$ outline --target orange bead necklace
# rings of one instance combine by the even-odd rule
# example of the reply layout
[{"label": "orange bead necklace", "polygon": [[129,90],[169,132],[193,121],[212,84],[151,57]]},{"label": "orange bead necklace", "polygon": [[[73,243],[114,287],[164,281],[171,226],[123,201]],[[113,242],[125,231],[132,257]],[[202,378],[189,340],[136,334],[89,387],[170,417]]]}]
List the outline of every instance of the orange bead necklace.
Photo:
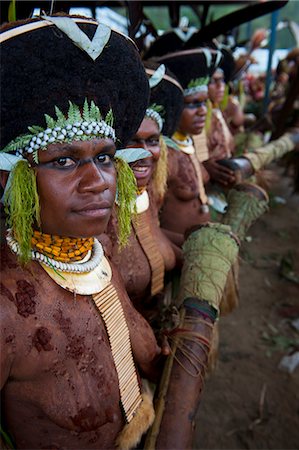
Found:
[{"label": "orange bead necklace", "polygon": [[80,261],[86,256],[89,251],[91,251],[94,243],[94,238],[75,238],[65,237],[47,234],[38,231],[34,231],[31,241],[32,250],[38,251],[48,257],[64,263]]}]

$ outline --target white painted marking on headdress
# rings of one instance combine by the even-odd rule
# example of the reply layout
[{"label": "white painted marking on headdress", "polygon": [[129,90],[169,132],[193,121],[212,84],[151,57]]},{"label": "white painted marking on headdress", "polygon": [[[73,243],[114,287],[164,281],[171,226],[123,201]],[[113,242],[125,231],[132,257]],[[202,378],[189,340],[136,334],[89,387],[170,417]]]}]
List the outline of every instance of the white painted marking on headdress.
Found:
[{"label": "white painted marking on headdress", "polygon": [[68,17],[60,17],[42,16],[42,18],[52,23],[69,37],[73,42],[77,46],[86,53],[95,61],[102,52],[105,46],[109,40],[111,33],[111,29],[107,26],[103,24],[98,24],[96,31],[92,40],[81,30],[74,20]]},{"label": "white painted marking on headdress", "polygon": [[164,64],[161,64],[156,70],[150,78],[149,80],[149,84],[150,88],[152,88],[156,86],[160,83],[163,78],[165,74],[166,69]]},{"label": "white painted marking on headdress", "polygon": [[202,48],[202,51],[205,56],[207,64],[207,67],[210,68],[211,66],[212,59],[212,55],[209,49],[205,48]]},{"label": "white painted marking on headdress", "polygon": [[187,42],[193,35],[194,33],[198,31],[195,27],[191,27],[186,30],[188,31],[184,31],[180,28],[176,28],[172,31],[184,42]]},{"label": "white painted marking on headdress", "polygon": [[217,51],[215,63],[215,67],[216,69],[219,65],[221,61],[222,57],[222,52],[218,50]]}]

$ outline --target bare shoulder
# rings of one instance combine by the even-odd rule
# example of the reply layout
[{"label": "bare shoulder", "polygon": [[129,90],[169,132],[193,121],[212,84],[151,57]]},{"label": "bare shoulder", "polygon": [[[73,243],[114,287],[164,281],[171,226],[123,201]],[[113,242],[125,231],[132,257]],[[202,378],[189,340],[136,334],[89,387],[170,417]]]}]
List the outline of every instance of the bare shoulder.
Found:
[{"label": "bare shoulder", "polygon": [[1,247],[1,266],[0,289],[0,300],[1,304],[0,311],[0,342],[1,364],[1,387],[4,385],[9,375],[22,340],[19,332],[18,309],[24,313],[24,307],[21,296],[24,291],[24,287],[21,282],[18,287],[17,281],[25,278],[22,268],[19,266],[15,257],[10,251],[4,243]]},{"label": "bare shoulder", "polygon": [[37,294],[37,287],[39,283],[39,276],[34,274],[32,267],[32,263],[25,267],[22,267],[18,262],[16,257],[5,244],[1,248],[1,279],[0,284],[1,306],[1,312],[7,315],[10,311],[14,312],[14,323],[16,319],[15,313],[21,317],[25,318],[34,313],[34,299]]},{"label": "bare shoulder", "polygon": [[167,157],[168,175],[168,179],[170,179],[173,177],[175,177],[178,171],[178,166],[180,158],[180,156],[182,152],[178,150],[168,147]]}]

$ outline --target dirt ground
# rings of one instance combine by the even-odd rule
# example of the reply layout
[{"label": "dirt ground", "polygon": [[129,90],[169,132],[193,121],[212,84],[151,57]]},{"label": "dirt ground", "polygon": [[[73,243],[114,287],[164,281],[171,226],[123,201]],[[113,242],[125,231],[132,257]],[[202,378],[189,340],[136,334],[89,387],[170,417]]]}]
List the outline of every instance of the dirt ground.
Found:
[{"label": "dirt ground", "polygon": [[290,324],[294,319],[299,318],[299,285],[279,275],[281,259],[291,252],[295,258],[294,269],[299,276],[299,195],[292,194],[290,178],[283,176],[282,168],[272,165],[277,178],[271,189],[271,209],[248,231],[249,239],[244,244],[241,252],[240,277],[240,307],[228,316],[220,319],[220,344],[218,365],[216,371],[207,379],[196,422],[194,449],[299,449],[299,367],[291,374],[278,369],[279,362],[283,356],[299,350],[299,332]]}]

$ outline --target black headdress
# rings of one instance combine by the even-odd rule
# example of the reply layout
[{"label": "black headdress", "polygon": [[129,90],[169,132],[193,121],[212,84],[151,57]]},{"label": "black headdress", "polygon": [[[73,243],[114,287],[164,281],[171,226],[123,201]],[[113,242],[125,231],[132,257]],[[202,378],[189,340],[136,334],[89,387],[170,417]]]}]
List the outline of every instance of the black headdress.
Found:
[{"label": "black headdress", "polygon": [[206,86],[210,78],[219,64],[221,59],[221,54],[217,51],[206,48],[199,48],[197,49],[186,50],[168,54],[156,59],[158,62],[163,63],[176,75],[184,89],[184,95],[188,95],[189,90],[193,88],[196,89],[196,88],[200,89],[199,86]]},{"label": "black headdress", "polygon": [[157,80],[156,85],[154,79],[157,69],[162,66],[155,62],[149,60],[144,63],[146,71],[151,83],[155,84],[151,89],[149,105],[155,104],[163,106],[163,111],[162,115],[163,119],[163,127],[162,131],[164,135],[171,137],[174,132],[175,131],[182,112],[184,103],[183,96],[183,89],[175,75],[166,68],[165,70]]},{"label": "black headdress", "polygon": [[[83,109],[85,97],[90,103],[91,99],[99,108],[104,117],[111,108],[114,118],[114,124],[117,140],[116,145],[122,148],[138,128],[146,110],[149,90],[147,78],[137,50],[133,42],[119,33],[112,31],[100,54],[95,60],[66,34],[51,22],[51,17],[44,20],[31,20],[24,23],[17,22],[3,28],[1,36],[1,57],[2,61],[1,76],[1,149],[18,136],[28,132],[28,126],[36,125],[45,128],[45,113],[55,118],[55,105],[66,115],[69,107],[69,101]],[[83,18],[73,18],[74,26],[83,32],[91,42],[98,30],[98,22]]]}]

